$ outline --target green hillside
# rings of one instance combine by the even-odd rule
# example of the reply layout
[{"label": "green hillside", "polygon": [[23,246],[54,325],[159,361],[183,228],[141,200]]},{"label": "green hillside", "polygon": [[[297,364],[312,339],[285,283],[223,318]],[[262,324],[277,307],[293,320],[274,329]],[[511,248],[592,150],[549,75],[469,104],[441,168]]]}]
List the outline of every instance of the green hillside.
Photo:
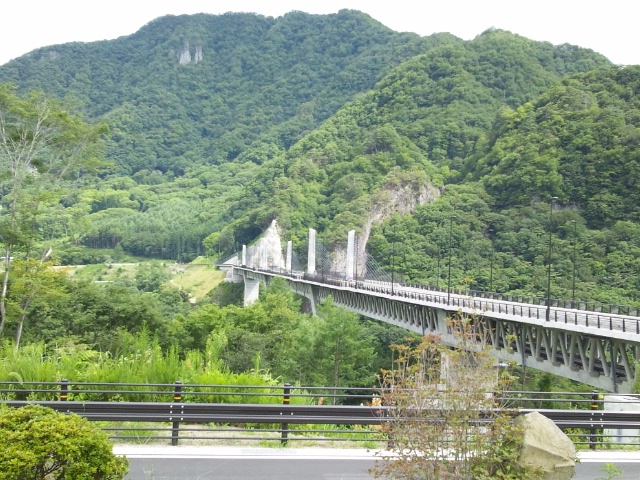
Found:
[{"label": "green hillside", "polygon": [[322,125],[290,148],[285,156],[274,160],[262,168],[248,195],[230,209],[229,222],[245,211],[245,219],[236,220],[238,236],[245,240],[244,230],[253,235],[252,223],[264,224],[274,217],[287,228],[294,230],[293,237],[301,236],[310,225],[329,228],[328,238],[346,238],[346,231],[352,228],[360,229],[366,217],[385,195],[399,188],[412,190],[417,198],[430,186],[441,187],[447,183],[461,183],[468,168],[476,162],[493,130],[497,114],[506,108],[516,108],[523,102],[535,99],[567,74],[611,65],[604,58],[592,52],[567,45],[554,47],[546,43],[535,42],[504,31],[489,30],[470,42],[442,46],[415,57],[392,70],[369,92],[348,104]]},{"label": "green hillside", "polygon": [[[327,243],[343,242],[347,231],[354,228],[385,267],[403,271],[412,282],[440,283],[447,224],[454,234],[452,280],[459,286],[536,294],[544,291],[547,233],[551,227],[558,249],[553,295],[569,295],[574,262],[581,296],[609,301],[632,302],[639,276],[634,258],[637,221],[637,67],[617,68],[596,52],[575,46],[533,41],[502,30],[489,30],[466,42],[446,34],[423,37],[393,32],[360,12],[346,10],[325,16],[293,12],[277,19],[248,14],[169,16],[155,20],[132,35],[111,41],[44,47],[0,67],[0,81],[15,82],[20,92],[35,87],[82,111],[89,122],[106,122],[104,157],[112,166],[70,184],[38,214],[39,239],[53,243],[56,259],[63,263],[100,262],[101,254],[92,259],[84,247],[113,249],[131,255],[186,261],[203,254],[222,256],[255,239],[275,218],[298,249],[304,245],[307,227],[315,227]],[[401,264],[390,253],[399,241],[405,246]],[[549,198],[558,196],[551,225],[548,218]]]},{"label": "green hillside", "polygon": [[15,81],[22,89],[35,88],[73,102],[91,118],[107,122],[112,132],[107,142],[107,156],[117,163],[116,173],[137,174],[141,181],[153,170],[180,176],[193,165],[219,164],[234,159],[256,141],[276,150],[285,150],[304,133],[329,117],[356,93],[369,90],[390,67],[443,42],[460,42],[449,34],[423,38],[413,34],[395,33],[361,12],[344,10],[336,14],[324,16],[293,12],[276,19],[252,14],[197,15],[167,16],[154,20],[132,35],[105,42],[67,44],[42,48],[6,64],[0,70],[0,82]]}]

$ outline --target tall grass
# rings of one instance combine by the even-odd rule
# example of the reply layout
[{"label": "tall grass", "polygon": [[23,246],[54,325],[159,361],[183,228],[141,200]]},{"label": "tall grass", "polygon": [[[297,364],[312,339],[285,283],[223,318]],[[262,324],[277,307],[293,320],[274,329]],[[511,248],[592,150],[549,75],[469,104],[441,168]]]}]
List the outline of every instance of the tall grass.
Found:
[{"label": "tall grass", "polygon": [[[180,358],[176,349],[162,350],[157,339],[144,330],[135,334],[124,333],[120,351],[114,355],[93,350],[84,345],[71,343],[64,345],[29,344],[18,349],[10,342],[0,343],[0,382],[17,382],[13,389],[20,390],[20,384],[31,382],[57,382],[68,378],[71,391],[69,400],[171,401],[175,382],[179,380],[186,384],[226,385],[232,387],[216,390],[224,390],[218,395],[190,395],[185,390],[184,401],[238,403],[274,403],[278,401],[267,394],[271,391],[268,387],[276,387],[279,383],[266,372],[255,371],[240,373],[230,372],[220,359],[220,354],[225,345],[223,336],[209,338],[205,352],[194,351],[188,352],[185,358]],[[143,384],[143,386],[126,388],[131,392],[114,398],[113,394],[87,391],[73,392],[75,383],[86,383]],[[238,396],[243,386],[266,387],[252,390],[253,396]],[[41,399],[57,399],[57,387],[49,387],[53,392],[37,396]],[[18,391],[4,398],[22,399]],[[104,385],[92,390],[108,390]],[[150,388],[148,384],[166,384]],[[141,393],[149,390],[157,392],[153,394]]]}]

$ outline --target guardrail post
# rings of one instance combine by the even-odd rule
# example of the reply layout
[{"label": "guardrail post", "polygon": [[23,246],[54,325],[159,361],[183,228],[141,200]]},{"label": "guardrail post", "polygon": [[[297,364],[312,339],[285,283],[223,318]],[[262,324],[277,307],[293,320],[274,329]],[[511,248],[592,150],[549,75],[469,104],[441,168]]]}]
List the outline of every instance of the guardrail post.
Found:
[{"label": "guardrail post", "polygon": [[[175,416],[172,426],[171,443],[172,446],[177,446],[179,438],[179,432],[180,420],[175,420]],[[182,402],[182,382],[176,380],[174,390],[174,399],[173,403],[178,404]],[[172,415],[174,414],[173,405],[170,412]],[[180,412],[176,411],[175,413],[181,413],[182,407]]]},{"label": "guardrail post", "polygon": [[[283,405],[289,405],[290,403],[291,384],[285,382],[283,392],[283,402],[282,400]],[[288,442],[288,423],[282,422],[281,425],[281,443],[284,447]]]},{"label": "guardrail post", "polygon": [[[592,390],[590,409],[592,411],[598,410],[599,406],[598,401],[599,403],[600,397],[598,390]],[[590,431],[589,442],[589,447],[591,450],[595,450],[597,441],[596,436],[596,428],[592,422]],[[591,421],[594,421],[592,413],[591,417]]]},{"label": "guardrail post", "polygon": [[61,379],[60,385],[59,400],[60,401],[67,401],[68,399],[68,383],[69,383],[68,379]]}]

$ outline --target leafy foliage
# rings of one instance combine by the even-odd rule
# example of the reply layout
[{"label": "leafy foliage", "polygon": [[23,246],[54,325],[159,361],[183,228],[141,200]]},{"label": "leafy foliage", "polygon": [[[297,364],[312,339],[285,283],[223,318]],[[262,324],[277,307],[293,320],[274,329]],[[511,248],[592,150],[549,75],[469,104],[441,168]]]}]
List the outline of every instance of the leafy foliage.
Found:
[{"label": "leafy foliage", "polygon": [[476,165],[476,174],[495,198],[499,206],[521,206],[537,199],[558,196],[561,202],[581,207],[588,225],[592,227],[609,227],[617,220],[639,221],[637,189],[629,188],[638,183],[638,150],[640,107],[640,67],[632,67],[621,69],[596,70],[564,80],[534,101],[523,105],[514,110],[505,110],[498,119],[495,142],[491,143],[489,153]]},{"label": "leafy foliage", "polygon": [[74,414],[58,413],[51,409],[37,405],[29,405],[21,408],[5,408],[0,411],[0,478],[16,480],[44,480],[48,479],[63,480],[115,480],[124,478],[128,470],[127,458],[115,456],[112,452],[112,446],[104,432],[88,421]]},{"label": "leafy foliage", "polygon": [[[0,242],[3,262],[2,285],[0,292],[0,335],[10,319],[7,304],[8,287],[13,267],[12,257],[30,260],[39,255],[41,267],[51,252],[51,246],[43,248],[40,254],[36,253],[37,243],[41,238],[42,231],[38,227],[42,207],[53,201],[70,176],[78,178],[84,173],[95,169],[100,163],[96,156],[98,140],[104,131],[103,127],[90,127],[77,117],[70,115],[56,102],[47,99],[41,94],[32,93],[29,98],[22,98],[15,94],[11,86],[0,84],[0,195]],[[29,306],[34,291],[21,291],[21,298],[17,301],[19,321],[15,345],[19,345],[24,316]]]},{"label": "leafy foliage", "polygon": [[293,12],[278,18],[238,13],[219,15],[166,16],[152,21],[134,34],[111,41],[44,47],[5,65],[0,73],[0,82],[14,81],[25,88],[37,88],[59,97],[73,97],[91,117],[107,120],[113,133],[108,146],[108,156],[117,161],[120,172],[135,173],[142,170],[168,172],[180,176],[189,166],[224,162],[237,157],[253,143],[262,139],[274,140],[278,148],[287,148],[303,133],[331,115],[354,94],[371,88],[381,73],[391,66],[442,41],[458,41],[450,36],[427,38],[393,32],[361,12],[343,10],[336,14],[322,16]]}]

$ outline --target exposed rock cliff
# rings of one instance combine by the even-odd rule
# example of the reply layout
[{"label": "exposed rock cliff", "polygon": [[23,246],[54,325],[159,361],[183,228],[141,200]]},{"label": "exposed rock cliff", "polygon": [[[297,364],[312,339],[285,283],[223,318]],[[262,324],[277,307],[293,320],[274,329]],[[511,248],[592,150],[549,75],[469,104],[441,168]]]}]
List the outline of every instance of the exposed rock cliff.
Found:
[{"label": "exposed rock cliff", "polygon": [[196,44],[194,48],[193,55],[192,54],[190,43],[188,40],[184,40],[181,48],[177,55],[178,61],[180,65],[190,64],[192,61],[197,64],[203,60],[203,48],[201,44]]},{"label": "exposed rock cliff", "polygon": [[276,220],[273,220],[271,224],[265,231],[261,238],[253,245],[247,249],[247,265],[262,268],[285,268],[285,259],[283,253],[282,244]]},{"label": "exposed rock cliff", "polygon": [[431,184],[423,184],[416,188],[411,185],[405,185],[397,188],[384,190],[374,206],[370,215],[365,221],[362,228],[361,243],[365,248],[373,225],[383,222],[387,218],[394,213],[398,213],[403,215],[413,213],[417,206],[429,203],[439,198],[441,194],[440,189]]},{"label": "exposed rock cliff", "polygon": [[[366,248],[373,226],[381,223],[395,212],[404,215],[414,212],[417,206],[429,203],[440,197],[441,189],[429,183],[418,185],[406,184],[384,190],[377,196],[377,200],[373,206],[370,214],[364,221],[361,232],[358,236],[356,244],[356,271],[365,273],[366,267]],[[344,263],[346,258],[346,247],[341,247],[336,250],[335,258],[341,260],[334,260],[332,267],[333,271],[342,271],[345,267]]]}]

